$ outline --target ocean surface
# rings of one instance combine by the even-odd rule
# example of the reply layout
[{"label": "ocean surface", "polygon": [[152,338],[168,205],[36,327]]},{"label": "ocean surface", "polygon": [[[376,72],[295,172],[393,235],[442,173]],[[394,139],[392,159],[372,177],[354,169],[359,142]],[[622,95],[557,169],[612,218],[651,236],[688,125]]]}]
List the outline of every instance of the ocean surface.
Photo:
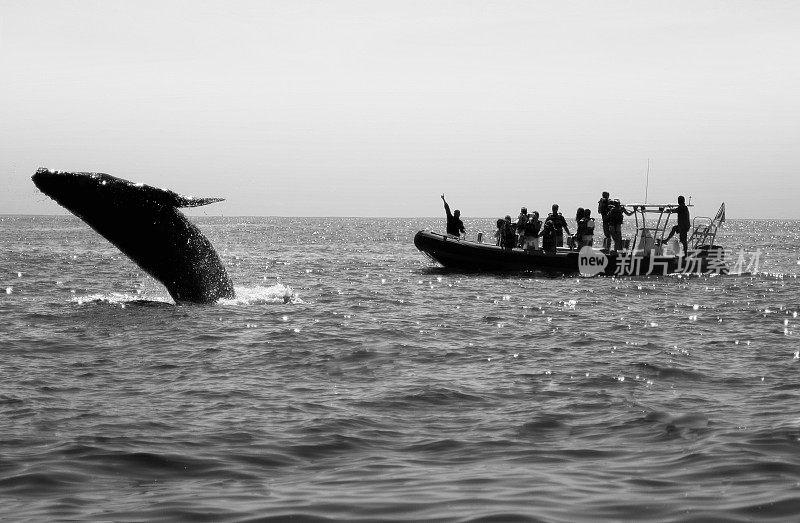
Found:
[{"label": "ocean surface", "polygon": [[[70,216],[0,216],[0,519],[14,521],[93,520],[134,521],[241,521],[295,517],[299,520],[595,521],[600,520],[660,520],[792,521],[800,516],[800,221],[727,221],[717,241],[747,262],[742,275],[677,277],[592,278],[452,273],[437,267],[412,246],[417,229],[444,229],[444,218],[418,219],[192,217],[213,243],[234,281],[238,298],[211,305],[175,305],[164,288],[80,220]],[[492,220],[466,220],[471,233],[492,231]]]}]

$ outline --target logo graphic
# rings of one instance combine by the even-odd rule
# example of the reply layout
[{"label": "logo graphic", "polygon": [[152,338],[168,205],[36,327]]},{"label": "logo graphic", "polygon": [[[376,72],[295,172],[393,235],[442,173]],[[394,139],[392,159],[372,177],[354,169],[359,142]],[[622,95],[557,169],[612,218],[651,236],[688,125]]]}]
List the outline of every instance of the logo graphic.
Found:
[{"label": "logo graphic", "polygon": [[589,277],[597,275],[604,271],[608,264],[608,259],[605,254],[598,250],[593,249],[591,246],[585,246],[579,251],[578,258],[578,267],[581,275]]}]

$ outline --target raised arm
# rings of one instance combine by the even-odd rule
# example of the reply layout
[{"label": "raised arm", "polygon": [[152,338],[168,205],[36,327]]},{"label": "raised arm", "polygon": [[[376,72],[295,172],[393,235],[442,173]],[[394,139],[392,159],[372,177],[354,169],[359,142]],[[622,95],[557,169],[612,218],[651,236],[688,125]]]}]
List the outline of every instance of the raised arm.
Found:
[{"label": "raised arm", "polygon": [[446,202],[444,194],[443,195],[442,193],[441,198],[444,203],[444,208],[448,217],[448,218],[452,216],[448,203]]}]

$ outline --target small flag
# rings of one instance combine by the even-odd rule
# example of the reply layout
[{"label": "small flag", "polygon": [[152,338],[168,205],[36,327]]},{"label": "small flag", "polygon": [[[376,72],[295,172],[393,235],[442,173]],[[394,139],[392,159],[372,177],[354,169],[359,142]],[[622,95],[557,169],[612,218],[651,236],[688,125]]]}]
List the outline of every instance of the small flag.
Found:
[{"label": "small flag", "polygon": [[715,222],[718,222],[718,226],[725,222],[726,217],[725,216],[725,203],[723,202],[716,215],[714,219]]}]

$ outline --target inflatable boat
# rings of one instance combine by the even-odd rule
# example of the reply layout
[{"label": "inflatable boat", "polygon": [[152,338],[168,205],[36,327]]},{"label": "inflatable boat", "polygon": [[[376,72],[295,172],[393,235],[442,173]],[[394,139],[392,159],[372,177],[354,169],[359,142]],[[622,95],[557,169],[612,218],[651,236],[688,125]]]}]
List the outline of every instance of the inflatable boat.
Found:
[{"label": "inflatable boat", "polygon": [[413,239],[417,249],[445,268],[462,271],[489,272],[538,272],[554,274],[593,276],[629,276],[683,274],[722,274],[727,272],[723,248],[714,244],[718,228],[724,221],[724,203],[714,219],[701,217],[694,220],[692,233],[688,241],[689,249],[685,255],[675,242],[669,245],[663,240],[675,205],[629,204],[636,216],[636,235],[624,243],[629,247],[619,252],[587,246],[577,249],[561,247],[550,253],[539,250],[510,249],[426,230],[418,231]]}]

